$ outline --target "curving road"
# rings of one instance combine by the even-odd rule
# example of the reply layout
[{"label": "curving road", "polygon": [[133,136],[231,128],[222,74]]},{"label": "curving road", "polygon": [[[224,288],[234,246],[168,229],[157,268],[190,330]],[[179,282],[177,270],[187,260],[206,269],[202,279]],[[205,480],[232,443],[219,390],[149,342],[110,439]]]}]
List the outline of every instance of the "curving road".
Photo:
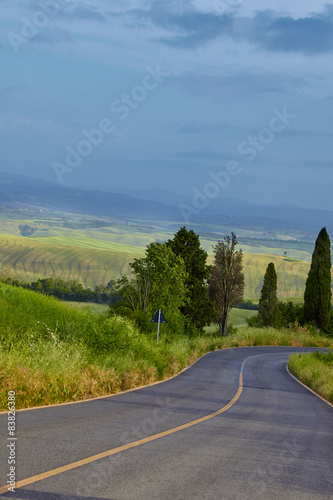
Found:
[{"label": "curving road", "polygon": [[[286,365],[290,352],[306,352],[314,349],[283,347],[255,347],[223,350],[208,354],[183,373],[169,381],[119,395],[81,403],[17,412],[17,480],[15,493],[7,492],[7,488],[0,488],[3,497],[37,500],[99,500],[103,499],[136,500],[221,499],[225,500],[316,499],[333,499],[333,408],[299,384],[286,372]],[[4,439],[0,458],[2,485],[6,484],[8,469],[6,444]],[[1,414],[0,421],[2,435],[6,437],[7,415]]]}]

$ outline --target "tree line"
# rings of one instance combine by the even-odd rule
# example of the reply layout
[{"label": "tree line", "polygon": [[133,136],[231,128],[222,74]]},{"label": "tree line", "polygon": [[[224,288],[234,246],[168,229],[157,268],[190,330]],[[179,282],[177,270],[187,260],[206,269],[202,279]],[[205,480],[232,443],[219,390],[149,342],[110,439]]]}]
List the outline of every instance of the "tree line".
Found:
[{"label": "tree line", "polygon": [[283,327],[291,324],[308,325],[316,329],[327,333],[333,335],[333,320],[331,300],[332,296],[331,259],[331,245],[329,236],[325,227],[320,232],[316,240],[306,284],[304,296],[304,305],[302,306],[288,302],[279,302],[277,294],[277,283],[278,279],[274,264],[269,262],[265,275],[259,303],[258,315],[248,320],[249,326],[278,327]]},{"label": "tree line", "polygon": [[40,279],[31,283],[8,277],[1,277],[0,281],[11,286],[21,287],[30,290],[46,295],[53,296],[61,300],[67,301],[88,302],[94,302],[102,304],[111,304],[117,300],[118,298],[114,291],[114,281],[111,280],[106,286],[98,285],[93,290],[90,288],[84,288],[83,285],[75,280],[66,281],[59,279],[50,278]]},{"label": "tree line", "polygon": [[[112,280],[105,286],[99,285],[92,290],[75,281],[66,282],[62,280],[53,278],[39,279],[31,284],[8,278],[1,280],[14,286],[19,286],[64,300],[96,302],[110,304],[109,313],[124,316],[136,322],[142,332],[151,333],[155,327],[150,321],[158,309],[162,309],[168,323],[162,328],[168,338],[184,334],[191,336],[203,333],[205,326],[214,322],[219,324],[219,331],[222,336],[227,335],[230,311],[233,307],[256,308],[250,301],[243,302],[244,288],[243,254],[241,249],[237,249],[237,238],[233,232],[213,246],[214,258],[213,265],[207,265],[208,253],[201,247],[199,236],[193,231],[182,227],[171,239],[163,243],[159,242],[152,243],[146,246],[144,257],[135,259],[130,265],[131,272],[129,276],[124,275],[116,281]],[[331,314],[331,247],[326,228],[323,228],[317,238],[304,294],[304,307],[290,302],[279,302],[277,294],[277,285],[278,279],[273,262],[268,265],[263,282],[257,315],[248,321],[250,326],[267,327],[283,327],[295,323],[302,325],[309,324],[318,330],[333,334],[333,322]]]}]

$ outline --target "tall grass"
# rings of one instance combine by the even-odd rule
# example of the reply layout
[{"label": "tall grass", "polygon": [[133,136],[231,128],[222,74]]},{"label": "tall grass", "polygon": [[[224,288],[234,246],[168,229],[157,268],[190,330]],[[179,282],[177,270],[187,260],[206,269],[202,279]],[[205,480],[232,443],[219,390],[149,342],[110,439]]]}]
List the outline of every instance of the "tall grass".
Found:
[{"label": "tall grass", "polygon": [[324,353],[317,351],[317,353],[301,354],[303,355],[293,354],[290,356],[288,366],[290,371],[302,382],[328,401],[333,404],[333,351],[329,351],[328,353]]},{"label": "tall grass", "polygon": [[77,400],[113,393],[161,380],[174,375],[193,362],[202,354],[216,349],[249,345],[303,345],[332,346],[332,340],[302,330],[296,332],[267,329],[243,328],[224,339],[213,333],[201,337],[189,338],[184,336],[167,338],[161,326],[160,339],[157,345],[155,334],[151,336],[140,333],[136,325],[130,321],[116,316],[109,317],[91,312],[88,308],[81,310],[70,307],[51,297],[43,296],[27,290],[0,284],[0,384],[1,390],[0,402],[2,410],[6,408],[8,391],[16,391],[17,408],[21,408]]},{"label": "tall grass", "polygon": [[132,322],[116,316],[110,317],[95,314],[87,309],[81,310],[71,308],[51,297],[42,296],[27,290],[14,288],[0,283],[0,384],[2,389],[1,404],[2,409],[6,404],[6,393],[10,390],[16,391],[18,408],[75,400],[116,392],[163,379],[177,373],[204,352],[204,343],[186,338],[169,340],[162,337],[158,345],[155,339],[142,334]]}]

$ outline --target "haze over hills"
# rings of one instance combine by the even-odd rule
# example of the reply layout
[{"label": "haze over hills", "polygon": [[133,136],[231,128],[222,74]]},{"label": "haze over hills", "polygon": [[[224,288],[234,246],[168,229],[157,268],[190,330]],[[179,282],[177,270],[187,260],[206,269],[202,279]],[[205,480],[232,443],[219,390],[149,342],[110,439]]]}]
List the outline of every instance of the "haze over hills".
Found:
[{"label": "haze over hills", "polygon": [[[333,212],[322,210],[305,209],[292,205],[280,205],[276,206],[258,205],[231,198],[225,198],[221,197],[209,200],[205,203],[201,200],[203,208],[198,210],[192,196],[185,196],[165,190],[118,190],[114,192],[104,190],[88,189],[66,186],[37,179],[5,173],[0,173],[0,204],[13,207],[47,209],[58,211],[116,217],[121,218],[140,218],[153,221],[163,220],[176,221],[181,224],[189,223],[222,224],[237,227],[258,226],[266,229],[285,228],[293,227],[317,233],[321,227],[326,226],[329,232],[333,232]],[[189,221],[184,219],[179,208],[181,204],[193,212]]]}]

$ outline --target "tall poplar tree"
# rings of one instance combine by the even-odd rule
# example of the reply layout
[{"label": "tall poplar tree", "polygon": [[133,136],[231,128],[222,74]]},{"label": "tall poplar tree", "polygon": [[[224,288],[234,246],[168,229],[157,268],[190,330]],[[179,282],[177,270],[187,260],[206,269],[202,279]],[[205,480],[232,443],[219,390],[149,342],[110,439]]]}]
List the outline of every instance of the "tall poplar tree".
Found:
[{"label": "tall poplar tree", "polygon": [[277,275],[275,269],[274,263],[269,263],[265,273],[259,304],[258,317],[259,321],[262,326],[271,326],[275,327],[277,324],[278,314],[277,281]]},{"label": "tall poplar tree", "polygon": [[330,239],[325,227],[320,232],[317,238],[312,256],[312,260],[306,283],[306,287],[304,297],[304,317],[307,322],[314,322],[317,329],[325,328],[328,324],[330,319],[331,301],[331,246]]}]

